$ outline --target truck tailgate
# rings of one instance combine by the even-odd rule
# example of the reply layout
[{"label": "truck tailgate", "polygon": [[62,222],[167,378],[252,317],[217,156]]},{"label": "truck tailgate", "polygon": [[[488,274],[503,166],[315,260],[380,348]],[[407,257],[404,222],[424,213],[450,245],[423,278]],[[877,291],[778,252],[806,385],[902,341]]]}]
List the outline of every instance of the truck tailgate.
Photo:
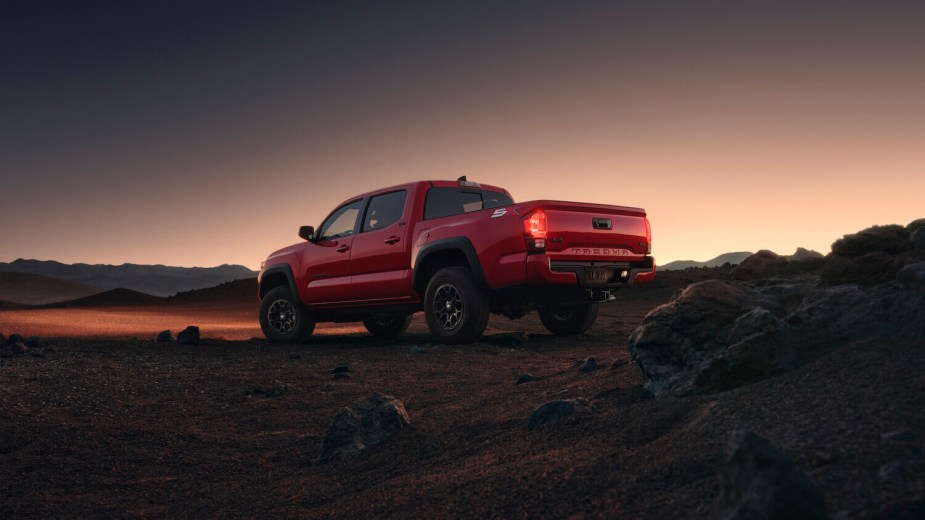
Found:
[{"label": "truck tailgate", "polygon": [[545,214],[547,227],[546,252],[551,261],[606,262],[640,262],[651,250],[651,239],[644,209],[610,205],[554,201],[534,201],[518,205],[518,213],[523,216],[540,210]]}]

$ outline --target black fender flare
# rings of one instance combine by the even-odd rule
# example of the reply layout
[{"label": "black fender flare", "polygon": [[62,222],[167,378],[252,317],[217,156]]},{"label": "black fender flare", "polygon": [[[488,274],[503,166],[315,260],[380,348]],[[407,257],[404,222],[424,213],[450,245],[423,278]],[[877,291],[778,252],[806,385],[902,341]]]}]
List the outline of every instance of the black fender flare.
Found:
[{"label": "black fender flare", "polygon": [[262,287],[261,282],[265,277],[276,274],[282,274],[286,279],[293,297],[299,298],[299,294],[291,266],[285,263],[280,263],[265,268],[258,274],[258,294],[262,296]]},{"label": "black fender flare", "polygon": [[481,263],[474,247],[470,240],[466,237],[459,236],[440,239],[426,244],[418,251],[414,261],[413,268],[412,287],[417,287],[422,280],[420,279],[421,273],[418,268],[427,257],[433,254],[445,251],[460,251],[466,259],[469,265],[476,283],[481,284],[485,284],[485,278]]}]

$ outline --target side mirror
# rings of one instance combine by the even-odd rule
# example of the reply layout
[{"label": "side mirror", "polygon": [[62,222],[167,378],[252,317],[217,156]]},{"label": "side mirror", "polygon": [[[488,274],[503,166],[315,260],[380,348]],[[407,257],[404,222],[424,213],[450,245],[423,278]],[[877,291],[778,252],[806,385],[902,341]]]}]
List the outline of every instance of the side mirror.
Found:
[{"label": "side mirror", "polygon": [[313,240],[314,234],[314,230],[313,226],[301,226],[299,230],[299,236],[303,239],[309,241]]}]

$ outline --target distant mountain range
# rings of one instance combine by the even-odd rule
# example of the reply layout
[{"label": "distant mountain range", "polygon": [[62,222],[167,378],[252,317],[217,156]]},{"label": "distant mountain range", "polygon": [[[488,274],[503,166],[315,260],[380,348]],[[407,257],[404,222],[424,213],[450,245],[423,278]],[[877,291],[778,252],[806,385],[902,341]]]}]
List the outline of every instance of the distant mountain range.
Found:
[{"label": "distant mountain range", "polygon": [[129,289],[156,296],[170,296],[179,292],[212,287],[229,281],[256,277],[257,272],[240,265],[224,265],[208,268],[193,268],[152,265],[125,264],[119,265],[64,264],[59,262],[19,259],[9,263],[0,263],[0,272],[26,273],[65,280],[103,291],[120,288]]},{"label": "distant mountain range", "polygon": [[741,263],[746,258],[752,255],[752,252],[730,252],[718,256],[710,260],[706,261],[683,260],[670,262],[664,265],[659,265],[657,270],[682,270],[695,267],[718,267],[723,265],[728,262],[733,265]]},{"label": "distant mountain range", "polygon": [[[703,262],[689,260],[675,261],[662,265],[658,266],[658,270],[681,270],[698,267],[719,267],[727,263],[734,265],[739,264],[754,253],[751,252],[733,252],[720,255],[710,260]],[[803,260],[807,258],[820,258],[824,256],[820,253],[800,247],[791,255],[782,257],[791,260]]]}]

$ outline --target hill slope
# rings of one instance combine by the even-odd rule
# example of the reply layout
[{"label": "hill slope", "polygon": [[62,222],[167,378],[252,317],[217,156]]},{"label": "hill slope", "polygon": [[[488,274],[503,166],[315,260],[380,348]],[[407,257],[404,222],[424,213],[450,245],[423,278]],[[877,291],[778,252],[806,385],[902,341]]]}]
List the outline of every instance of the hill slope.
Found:
[{"label": "hill slope", "polygon": [[739,264],[746,258],[754,254],[750,252],[730,252],[718,256],[708,261],[682,260],[670,262],[664,265],[659,266],[659,270],[681,270],[696,267],[720,267],[726,263],[735,264]]},{"label": "hill slope", "polygon": [[67,280],[34,274],[15,272],[0,272],[0,301],[29,305],[42,305],[86,297],[101,292],[102,289],[88,285]]}]

